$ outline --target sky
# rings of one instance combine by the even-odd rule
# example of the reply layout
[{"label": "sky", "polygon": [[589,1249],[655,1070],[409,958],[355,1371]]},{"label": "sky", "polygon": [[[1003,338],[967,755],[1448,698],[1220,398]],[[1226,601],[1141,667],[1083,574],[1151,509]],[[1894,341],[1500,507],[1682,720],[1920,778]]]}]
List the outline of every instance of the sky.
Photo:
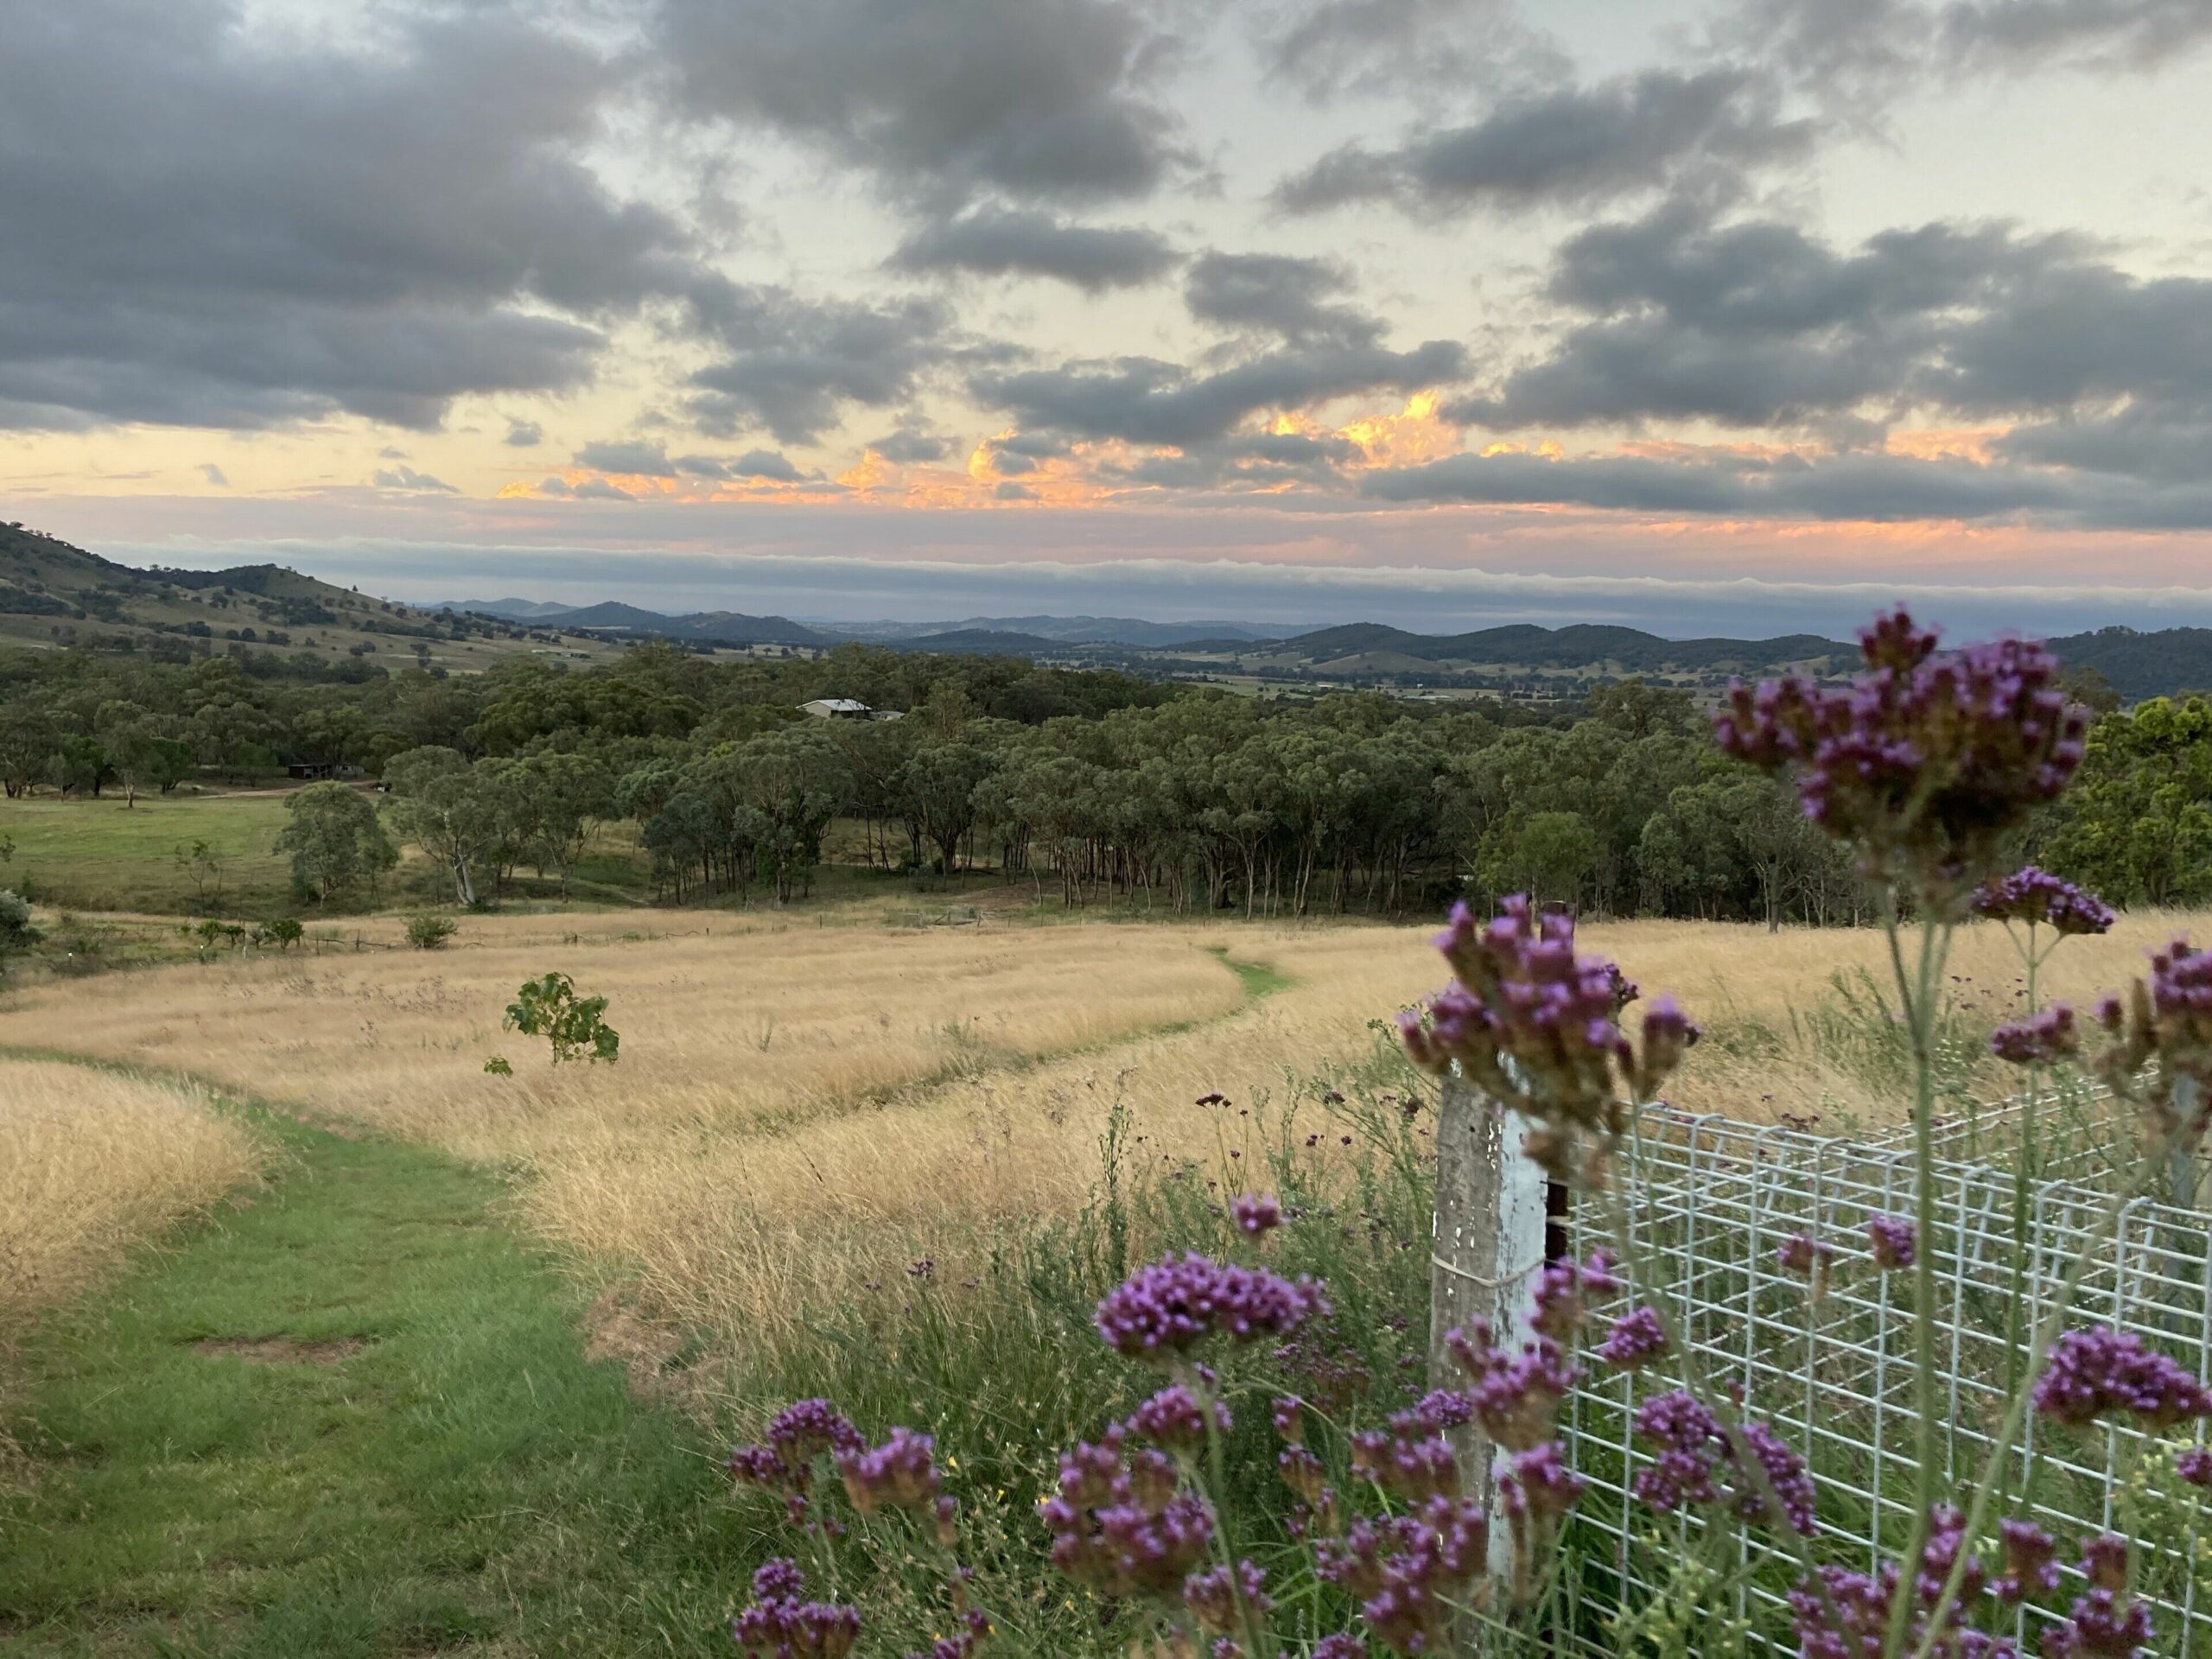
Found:
[{"label": "sky", "polygon": [[865,620],[1054,611],[1319,625],[1366,619],[1437,631],[1519,620],[1624,622],[1675,635],[1842,630],[1894,598],[1958,628],[2212,624],[2212,0],[0,0],[0,513],[126,562],[205,567],[268,560],[416,601],[518,596]]}]

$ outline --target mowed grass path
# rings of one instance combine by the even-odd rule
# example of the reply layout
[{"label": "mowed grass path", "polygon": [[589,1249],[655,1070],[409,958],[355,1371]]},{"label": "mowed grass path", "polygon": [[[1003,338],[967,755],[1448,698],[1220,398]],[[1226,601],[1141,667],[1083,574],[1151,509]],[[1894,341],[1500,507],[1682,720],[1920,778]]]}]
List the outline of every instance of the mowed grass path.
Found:
[{"label": "mowed grass path", "polygon": [[276,1118],[262,1125],[284,1152],[270,1186],[73,1313],[52,1317],[28,1340],[0,1396],[0,1426],[30,1457],[30,1484],[0,1479],[0,1651],[12,1655],[313,1659],[370,1656],[721,1654],[746,1575],[710,1450],[674,1417],[631,1396],[620,1366],[583,1358],[575,1296],[543,1255],[498,1219],[496,1181],[432,1152],[378,1139],[350,1140]]}]

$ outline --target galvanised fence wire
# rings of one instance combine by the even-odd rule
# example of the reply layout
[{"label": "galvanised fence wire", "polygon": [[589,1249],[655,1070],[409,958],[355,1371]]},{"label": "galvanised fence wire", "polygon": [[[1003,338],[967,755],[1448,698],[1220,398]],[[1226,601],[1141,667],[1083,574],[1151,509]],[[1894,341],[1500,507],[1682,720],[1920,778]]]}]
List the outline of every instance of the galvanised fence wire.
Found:
[{"label": "galvanised fence wire", "polygon": [[[1912,1211],[1914,1167],[1910,1131],[1848,1140],[1660,1109],[1643,1113],[1624,1198],[1637,1245],[1673,1308],[1703,1368],[1803,1450],[1821,1493],[1815,1559],[1870,1572],[1898,1556],[1910,1523],[1916,1458],[1910,1275],[1879,1272],[1867,1252],[1866,1222]],[[2069,1267],[2108,1216],[2133,1133],[2107,1102],[2087,1092],[2015,1100],[1943,1124],[1937,1134],[1940,1224],[1920,1246],[1933,1252],[1942,1296],[1945,1446],[1954,1474],[1970,1481],[1987,1463],[2034,1327],[2050,1308]],[[2079,1433],[2030,1417],[2024,1442],[2009,1458],[2000,1514],[2030,1515],[2064,1542],[2111,1528],[2139,1541],[2133,1586],[2153,1604],[2157,1654],[2212,1659],[2212,1539],[2200,1533],[2198,1491],[2177,1479],[2172,1460],[2201,1431],[2163,1440],[2116,1422]],[[1573,1539],[1584,1605],[1573,1622],[1593,1636],[1613,1608],[1646,1605],[1669,1580],[1695,1516],[1656,1516],[1629,1489],[1649,1455],[1633,1435],[1634,1379],[1595,1368],[1573,1397],[1569,1445],[1589,1487],[1576,1510]],[[2204,1210],[2145,1198],[2128,1205],[2111,1237],[2095,1246],[2067,1325],[2121,1327],[2212,1376],[2212,1257]],[[1714,1652],[1785,1653],[1782,1605],[1798,1570],[1789,1551],[1752,1528],[1732,1595],[1748,1629]],[[1834,1249],[1811,1274],[1789,1271],[1776,1257],[1783,1242],[1802,1233]],[[1580,1205],[1567,1226],[1578,1255],[1605,1245],[1609,1236],[1594,1209]],[[2160,1191],[2194,1198],[2194,1182],[2161,1173]],[[2024,1638],[2048,1614],[2015,1613]],[[2032,1147],[2032,1171],[2015,1154]]]}]

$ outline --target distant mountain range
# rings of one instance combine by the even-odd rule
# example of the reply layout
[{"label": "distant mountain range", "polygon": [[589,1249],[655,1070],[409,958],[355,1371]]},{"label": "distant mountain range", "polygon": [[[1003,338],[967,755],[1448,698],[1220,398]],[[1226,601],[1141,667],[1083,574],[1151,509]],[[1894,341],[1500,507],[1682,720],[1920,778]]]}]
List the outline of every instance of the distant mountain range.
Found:
[{"label": "distant mountain range", "polygon": [[[1856,667],[1857,648],[1802,632],[1754,641],[1722,638],[1676,640],[1622,626],[1510,625],[1454,634],[1427,634],[1366,622],[1300,632],[1239,622],[1159,623],[1132,618],[1033,615],[931,623],[811,623],[721,610],[671,617],[615,601],[582,607],[517,598],[409,607],[265,564],[213,571],[131,569],[14,524],[0,524],[0,646],[99,644],[168,635],[219,650],[235,645],[404,664],[410,658],[466,672],[519,652],[607,661],[628,641],[656,637],[701,645],[766,645],[822,649],[859,639],[895,649],[1014,656],[1179,677],[1319,683],[1516,690],[1548,681],[1564,691],[1630,674],[1707,690],[1733,677],[1754,679],[1790,671],[1840,677]],[[2180,627],[2146,632],[2115,626],[2050,639],[2050,646],[2069,666],[2097,671],[2126,702],[2212,688],[2212,628]]]},{"label": "distant mountain range", "polygon": [[670,615],[613,601],[580,607],[511,598],[448,601],[449,608],[563,627],[651,633],[674,639],[822,645],[845,640],[898,643],[929,641],[932,649],[975,650],[982,636],[995,637],[1001,650],[1028,650],[1088,644],[1157,650],[1202,640],[1261,641],[1282,638],[1298,630],[1225,621],[1162,623],[1132,618],[1041,615],[971,618],[938,622],[798,622],[779,616],[756,617],[727,611]]}]

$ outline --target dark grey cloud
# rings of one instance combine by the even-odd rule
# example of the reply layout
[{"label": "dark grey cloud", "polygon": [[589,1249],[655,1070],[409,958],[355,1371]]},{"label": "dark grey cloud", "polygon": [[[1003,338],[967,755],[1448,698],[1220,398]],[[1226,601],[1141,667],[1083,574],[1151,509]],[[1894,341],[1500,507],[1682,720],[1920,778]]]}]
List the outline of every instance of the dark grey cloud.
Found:
[{"label": "dark grey cloud", "polygon": [[222,467],[216,462],[200,463],[200,468],[207,482],[217,487],[229,487],[229,480]]},{"label": "dark grey cloud", "polygon": [[1179,491],[1275,487],[1285,483],[1332,486],[1340,483],[1346,467],[1363,455],[1358,445],[1337,436],[1300,434],[1246,433],[1188,447],[1173,455],[1151,455],[1124,466],[1107,467],[1107,475],[1139,485]]},{"label": "dark grey cloud", "polygon": [[577,466],[620,475],[669,479],[690,477],[727,480],[752,480],[797,482],[804,476],[797,467],[779,452],[757,448],[734,458],[699,454],[671,457],[663,442],[631,440],[591,442],[580,448],[574,458]]},{"label": "dark grey cloud", "polygon": [[1814,462],[1792,456],[1757,460],[1727,454],[1678,460],[1630,456],[1555,461],[1525,454],[1465,454],[1415,467],[1376,472],[1363,479],[1363,493],[1376,499],[1501,505],[1569,504],[1610,511],[1824,520],[1999,519],[2079,510],[2081,494],[2063,480],[2014,468],[1878,455],[1839,455]]},{"label": "dark grey cloud", "polygon": [[0,423],[72,428],[116,421],[252,427],[343,410],[413,428],[435,427],[454,399],[472,392],[558,391],[586,380],[604,343],[602,322],[690,281],[691,251],[685,232],[659,212],[615,195],[578,158],[621,81],[618,68],[565,35],[502,9],[381,16],[377,49],[346,51],[247,28],[235,0],[76,0],[10,7],[0,80]]},{"label": "dark grey cloud", "polygon": [[1143,195],[1183,160],[1176,118],[1153,97],[1153,81],[1172,45],[1141,5],[1117,0],[820,0],[794,5],[709,0],[659,0],[652,31],[681,105],[693,115],[773,130],[870,172],[899,194],[961,200],[986,188],[1031,200],[1093,200]]},{"label": "dark grey cloud", "polygon": [[634,502],[637,499],[632,493],[604,480],[595,479],[587,480],[572,486],[558,476],[549,476],[539,482],[537,492],[541,496],[575,499]]},{"label": "dark grey cloud", "polygon": [[1290,85],[1317,103],[1346,96],[1378,96],[1412,91],[1434,94],[1494,90],[1508,84],[1560,80],[1572,67],[1558,44],[1529,24],[1516,0],[1300,0],[1298,4],[1252,10],[1262,61],[1270,78]]},{"label": "dark grey cloud", "polygon": [[1351,287],[1351,275],[1344,267],[1328,260],[1280,255],[1211,252],[1195,261],[1185,279],[1185,302],[1194,318],[1230,328],[1265,330],[1291,340],[1329,340],[1369,345],[1382,335],[1381,321],[1334,298]]},{"label": "dark grey cloud", "polygon": [[436,477],[419,472],[403,463],[391,468],[377,471],[372,481],[375,487],[385,490],[406,493],[454,494],[458,493],[453,486]]},{"label": "dark grey cloud", "polygon": [[909,423],[866,445],[885,459],[897,464],[932,463],[944,459],[951,447],[946,439],[927,430],[922,423]]},{"label": "dark grey cloud", "polygon": [[2155,73],[2212,42],[2212,8],[2200,0],[1743,0],[1714,30],[1714,47],[1731,55],[1750,54],[1792,82],[1820,93],[1832,112],[1859,126],[1878,125],[1894,99],[1931,79],[1985,73],[2024,75],[2055,68]]},{"label": "dark grey cloud", "polygon": [[524,420],[511,420],[504,442],[509,446],[521,448],[535,447],[543,442],[543,433],[541,425],[537,422]]},{"label": "dark grey cloud", "polygon": [[[1877,234],[1854,250],[1840,251],[1791,226],[1762,219],[1718,224],[1704,209],[1675,204],[1630,223],[1595,226],[1561,245],[1548,295],[1584,319],[1562,333],[1543,355],[1508,372],[1494,388],[1450,404],[1452,417],[1498,428],[1597,425],[1638,429],[1656,422],[1701,418],[1738,428],[1887,423],[1919,412],[1956,420],[2055,422],[2052,432],[2018,431],[2011,454],[2062,463],[2069,445],[2119,458],[2113,438],[2122,431],[2169,456],[2190,452],[2189,429],[2212,418],[2212,282],[2181,277],[2145,281],[2103,262],[2095,245],[2067,235],[2029,236],[2007,225],[1935,225]],[[2180,450],[2153,442],[2153,430],[2179,423]]]},{"label": "dark grey cloud", "polygon": [[891,257],[893,267],[912,272],[960,272],[988,276],[1028,276],[1065,282],[1089,293],[1141,285],[1159,279],[1177,264],[1179,257],[1165,235],[1138,226],[1088,226],[1033,210],[982,209],[927,224],[907,238]]},{"label": "dark grey cloud", "polygon": [[1130,358],[1011,372],[986,372],[970,382],[978,402],[1010,411],[1023,425],[1077,438],[1122,440],[1141,444],[1185,447],[1222,438],[1248,417],[1267,410],[1302,408],[1333,397],[1384,390],[1413,391],[1456,380],[1465,372],[1465,353],[1457,342],[1433,340],[1402,353],[1372,345],[1288,346],[1208,374],[1158,359]]},{"label": "dark grey cloud", "polygon": [[1395,149],[1380,151],[1357,144],[1340,148],[1278,188],[1274,199],[1287,211],[1307,213],[1362,200],[1389,200],[1426,214],[1484,207],[1512,210],[1593,205],[1710,175],[1725,179],[1805,156],[1815,134],[1812,122],[1783,118],[1776,87],[1763,75],[1733,66],[1692,72],[1656,69],[1586,86],[1568,86],[1510,98],[1471,124],[1415,132]]},{"label": "dark grey cloud", "polygon": [[764,429],[782,443],[810,444],[837,426],[850,406],[878,408],[910,403],[927,371],[950,359],[961,349],[949,308],[940,299],[909,298],[878,305],[841,300],[813,300],[779,289],[751,289],[720,282],[702,286],[694,302],[702,327],[726,350],[724,357],[693,375],[689,410],[702,430],[720,438]]}]

